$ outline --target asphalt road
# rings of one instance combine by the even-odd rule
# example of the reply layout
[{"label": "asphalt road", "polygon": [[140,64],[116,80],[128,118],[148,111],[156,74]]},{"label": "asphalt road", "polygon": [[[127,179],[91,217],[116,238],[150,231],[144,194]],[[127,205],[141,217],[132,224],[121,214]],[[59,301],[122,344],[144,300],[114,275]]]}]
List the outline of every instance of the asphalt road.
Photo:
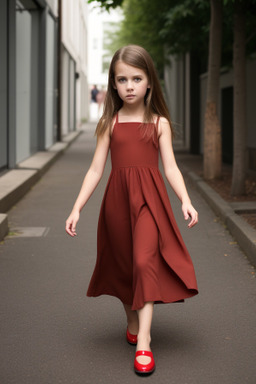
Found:
[{"label": "asphalt road", "polygon": [[0,384],[56,384],[61,383],[74,384],[134,384],[144,382],[162,384],[256,384],[256,282],[254,270],[233,239],[197,192],[188,184],[189,193],[195,206],[199,212],[200,222],[195,229],[188,230],[182,216],[178,199],[170,192],[170,198],[182,233],[195,265],[200,294],[182,304],[156,305],[152,330],[152,347],[157,367],[153,375],[146,378],[137,377],[133,371],[134,348],[125,342],[126,321],[120,301],[112,297],[86,298],[86,290],[94,267],[96,252],[96,230],[100,204],[110,169],[109,161],[103,178],[84,210],[78,228],[78,237],[73,239],[67,236],[64,230],[65,222],[92,158],[95,141],[90,131],[86,131],[79,138],[51,168],[35,186],[8,214],[12,232],[0,246],[0,295],[1,325]]}]

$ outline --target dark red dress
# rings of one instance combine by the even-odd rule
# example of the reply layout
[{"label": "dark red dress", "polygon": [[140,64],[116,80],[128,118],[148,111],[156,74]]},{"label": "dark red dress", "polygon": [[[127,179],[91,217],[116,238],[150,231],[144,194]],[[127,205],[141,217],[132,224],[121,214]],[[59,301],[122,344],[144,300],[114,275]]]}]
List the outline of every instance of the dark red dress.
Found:
[{"label": "dark red dress", "polygon": [[158,167],[158,143],[151,139],[142,138],[140,123],[136,122],[119,123],[117,117],[112,136],[110,146],[111,152],[112,170],[107,185],[102,204],[99,218],[97,240],[97,260],[94,272],[87,292],[87,296],[111,295],[120,299],[123,303],[131,305],[134,310],[142,308],[145,302],[151,301],[166,303],[180,301],[198,294],[196,279],[192,261],[184,243],[174,217],[163,179]]}]

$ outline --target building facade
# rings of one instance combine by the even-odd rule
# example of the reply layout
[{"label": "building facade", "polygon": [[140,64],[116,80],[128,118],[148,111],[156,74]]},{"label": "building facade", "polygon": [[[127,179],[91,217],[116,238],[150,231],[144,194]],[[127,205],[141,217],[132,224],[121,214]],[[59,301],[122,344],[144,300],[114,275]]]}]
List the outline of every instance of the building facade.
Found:
[{"label": "building facade", "polygon": [[[109,42],[109,34],[114,32],[122,18],[121,10],[117,10],[103,11],[98,7],[93,4],[89,5],[88,23],[89,27],[88,50],[88,82],[91,91],[95,85],[103,95],[107,87],[108,79],[108,69],[112,58],[107,46]],[[96,103],[90,102],[90,120],[97,122],[102,114],[103,104],[101,106]]]},{"label": "building facade", "polygon": [[86,1],[82,0],[73,0],[72,2],[65,0],[60,1],[61,25],[61,66],[60,71],[61,79],[61,118],[62,134],[64,135],[71,131],[80,127],[83,121],[88,120],[89,110],[88,70],[87,61],[87,44],[88,36],[87,14],[88,10]]},{"label": "building facade", "polygon": [[[224,163],[232,164],[233,160],[233,70],[223,71],[220,76],[219,104],[218,113],[222,131],[222,155]],[[256,171],[256,111],[255,107],[256,93],[256,79],[255,75],[256,71],[256,59],[247,59],[246,68],[246,113],[247,127],[243,127],[246,131],[247,139],[248,165],[249,169]],[[200,92],[201,96],[200,101],[200,152],[203,153],[204,121],[204,115],[207,86],[207,73],[200,76]]]},{"label": "building facade", "polygon": [[[18,164],[38,151],[43,151],[48,149],[65,134],[72,130],[77,129],[82,118],[86,118],[86,97],[82,102],[81,97],[82,92],[88,93],[86,74],[86,3],[78,0],[76,6],[65,0],[1,0],[0,5],[0,49],[1,53],[0,90],[0,170],[15,168]],[[65,11],[66,5],[76,13],[75,17],[80,21],[73,20],[73,25],[79,25],[79,49],[71,54],[71,47],[65,48],[73,61],[73,66],[69,65],[68,70],[60,71],[65,65],[65,56],[60,54],[60,50],[64,50],[64,40],[60,42],[60,24],[64,30],[65,22],[59,12],[63,2]],[[70,96],[68,102],[62,94],[62,86],[66,81],[69,85]],[[62,109],[69,112],[69,119],[65,126],[61,121]],[[70,39],[74,41],[78,37],[75,33]],[[83,26],[79,23],[82,18]],[[59,73],[63,73],[60,80]]]},{"label": "building facade", "polygon": [[[179,57],[170,57],[171,65],[165,68],[165,82],[166,96],[176,134],[175,144],[177,148],[181,148],[195,154],[203,154],[204,124],[204,120],[207,86],[207,73],[200,73],[200,66],[199,59],[189,54]],[[221,71],[220,80],[218,114],[222,130],[222,158],[224,163],[232,164],[233,158],[233,70]],[[245,128],[247,135],[248,165],[250,170],[256,171],[256,111],[255,107],[256,91],[256,59],[247,59],[246,74],[247,72],[246,89],[247,127],[243,127]]]},{"label": "building facade", "polygon": [[90,3],[89,8],[88,22],[89,28],[88,51],[88,75],[89,85],[96,85],[99,87],[106,87],[108,80],[108,71],[111,59],[112,58],[107,48],[108,41],[108,34],[111,30],[113,34],[113,32],[118,25],[122,19],[122,15],[121,10],[117,10],[103,11],[100,8]]}]

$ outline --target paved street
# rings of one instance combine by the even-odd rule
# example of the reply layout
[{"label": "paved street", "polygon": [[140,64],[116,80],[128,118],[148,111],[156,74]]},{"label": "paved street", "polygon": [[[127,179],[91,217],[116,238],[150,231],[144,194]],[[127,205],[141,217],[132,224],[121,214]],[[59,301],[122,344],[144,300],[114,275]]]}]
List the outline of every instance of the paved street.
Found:
[{"label": "paved street", "polygon": [[94,266],[96,254],[96,230],[100,204],[110,169],[109,161],[103,178],[82,214],[78,229],[78,237],[73,239],[67,236],[64,230],[65,222],[92,158],[95,142],[91,131],[86,130],[34,187],[8,214],[11,234],[0,246],[1,344],[0,367],[0,384],[134,384],[144,382],[162,384],[256,384],[256,282],[254,270],[231,236],[197,192],[188,184],[189,192],[195,206],[199,212],[200,222],[196,228],[188,230],[181,213],[179,201],[170,190],[170,197],[181,231],[194,262],[198,280],[200,294],[182,304],[159,305],[155,306],[152,334],[152,345],[157,367],[153,375],[146,378],[137,377],[133,371],[134,348],[125,342],[126,323],[122,307],[118,300],[112,297],[86,298],[86,291]]}]

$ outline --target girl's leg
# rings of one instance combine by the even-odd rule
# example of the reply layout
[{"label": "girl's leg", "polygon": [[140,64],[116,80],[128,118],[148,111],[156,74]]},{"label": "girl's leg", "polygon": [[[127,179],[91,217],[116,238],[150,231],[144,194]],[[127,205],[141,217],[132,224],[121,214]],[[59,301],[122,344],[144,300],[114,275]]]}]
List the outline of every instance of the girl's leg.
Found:
[{"label": "girl's leg", "polygon": [[[159,243],[159,238],[158,229],[154,220],[146,204],[141,210],[137,220],[133,236],[133,256],[134,278],[134,296],[140,298],[148,297],[152,300],[158,293],[158,267],[159,257],[158,253]],[[154,302],[152,301],[145,301],[143,307],[137,311],[139,320],[139,330],[137,340],[137,351],[151,351],[150,347],[151,337],[151,327],[153,315]],[[149,364],[151,362],[151,358],[147,356],[136,356],[138,363],[145,365]]]},{"label": "girl's leg", "polygon": [[123,304],[126,313],[127,319],[127,323],[129,332],[133,335],[137,335],[139,330],[139,323],[137,311],[135,311],[131,309],[131,305]]},{"label": "girl's leg", "polygon": [[[142,309],[138,310],[139,326],[138,338],[137,347],[137,351],[142,350],[151,351],[150,347],[151,337],[151,327],[153,315],[154,302],[147,302]],[[144,356],[140,356],[136,358],[140,364],[149,364],[152,358]]]}]

